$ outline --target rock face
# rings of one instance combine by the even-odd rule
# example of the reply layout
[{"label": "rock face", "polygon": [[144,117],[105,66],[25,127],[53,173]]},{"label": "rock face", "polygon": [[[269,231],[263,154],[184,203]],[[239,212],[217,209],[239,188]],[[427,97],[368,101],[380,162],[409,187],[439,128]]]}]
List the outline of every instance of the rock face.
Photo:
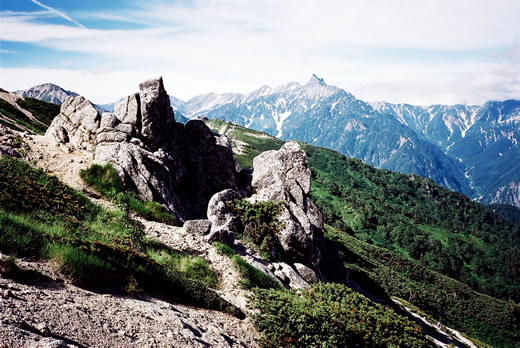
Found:
[{"label": "rock face", "polygon": [[46,132],[46,136],[52,136],[60,143],[69,145],[79,149],[93,151],[96,141],[96,133],[99,127],[101,118],[98,112],[90,101],[81,96],[76,96],[67,98],[61,107],[60,114],[55,118]]},{"label": "rock face", "polygon": [[173,110],[170,105],[170,99],[164,88],[162,78],[146,80],[139,85],[140,95],[142,120],[141,133],[143,141],[153,150],[157,149],[160,145],[168,141],[172,134],[175,122],[173,112]]},{"label": "rock face", "polygon": [[253,189],[257,192],[250,197],[254,201],[263,201],[270,200],[282,202],[283,208],[278,218],[284,223],[284,228],[277,236],[284,251],[284,259],[289,262],[299,262],[314,267],[318,265],[320,258],[320,252],[314,245],[314,237],[322,235],[323,223],[323,217],[309,197],[311,178],[311,173],[305,152],[300,147],[296,142],[288,142],[278,151],[267,151],[254,158],[253,163],[254,169],[252,183]]},{"label": "rock face", "polygon": [[207,211],[208,218],[211,223],[210,233],[204,238],[209,242],[220,241],[232,246],[235,239],[235,234],[241,232],[244,228],[239,218],[235,216],[231,210],[226,204],[226,202],[241,198],[239,193],[231,189],[227,189],[216,194],[212,197],[208,205],[208,213]]},{"label": "rock face", "polygon": [[113,113],[104,113],[100,115],[89,101],[82,97],[69,97],[62,105],[60,115],[54,119],[46,134],[54,138],[58,143],[75,148],[90,151],[95,162],[102,164],[111,163],[116,169],[125,186],[136,190],[142,199],[158,201],[181,222],[187,219],[205,218],[208,201],[213,194],[228,188],[237,189],[238,168],[232,153],[229,138],[213,133],[201,120],[189,120],[185,126],[175,121],[169,98],[161,77],[142,82],[139,86],[140,92],[129,96],[116,105]]}]

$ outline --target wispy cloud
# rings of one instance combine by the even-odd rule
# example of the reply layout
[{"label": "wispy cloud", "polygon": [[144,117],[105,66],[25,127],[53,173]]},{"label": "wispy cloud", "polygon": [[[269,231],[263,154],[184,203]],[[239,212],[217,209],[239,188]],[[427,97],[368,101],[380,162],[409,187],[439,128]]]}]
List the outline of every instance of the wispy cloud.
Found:
[{"label": "wispy cloud", "polygon": [[85,28],[86,27],[77,21],[71,18],[64,13],[44,4],[36,0],[31,0],[33,3],[57,15],[63,18],[81,28]]},{"label": "wispy cloud", "polygon": [[[274,86],[291,81],[305,82],[313,72],[321,75],[328,82],[344,88],[364,99],[423,104],[468,102],[481,103],[490,98],[501,99],[520,96],[518,47],[520,2],[516,0],[496,0],[491,3],[484,0],[432,0],[428,1],[400,0],[360,1],[324,0],[319,2],[295,0],[199,0],[139,2],[124,9],[83,12],[76,11],[77,18],[99,23],[95,28],[85,28],[74,21],[75,26],[46,23],[40,16],[1,11],[0,40],[36,44],[39,49],[66,59],[68,52],[90,58],[76,63],[84,75],[95,70],[100,79],[123,75],[125,83],[111,82],[111,89],[95,92],[99,88],[90,78],[77,81],[67,78],[71,71],[40,66],[41,74],[35,74],[37,59],[24,80],[26,84],[47,73],[54,73],[46,81],[58,76],[72,89],[81,83],[88,88],[77,89],[91,91],[97,102],[108,102],[124,96],[130,76],[135,76],[134,86],[146,74],[163,76],[171,93],[185,99],[202,92],[247,92],[265,84]],[[19,82],[9,81],[4,70],[0,84]],[[110,22],[110,30],[102,25],[106,21]],[[77,62],[70,60],[68,67]]]}]

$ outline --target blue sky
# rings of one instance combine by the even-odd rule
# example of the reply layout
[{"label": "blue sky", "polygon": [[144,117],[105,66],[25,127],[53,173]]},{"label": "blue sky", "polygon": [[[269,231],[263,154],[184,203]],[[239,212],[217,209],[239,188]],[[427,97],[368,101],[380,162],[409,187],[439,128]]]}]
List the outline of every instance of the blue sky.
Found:
[{"label": "blue sky", "polygon": [[135,91],[140,81],[162,74],[168,93],[185,100],[198,94],[210,92],[249,92],[266,84],[274,87],[292,81],[305,83],[313,73],[367,101],[382,100],[415,104],[458,103],[480,104],[491,99],[501,100],[520,97],[520,0],[315,0],[283,0],[110,1],[102,0],[77,1],[67,0],[0,0],[0,87],[10,90],[23,89],[46,82],[51,82],[81,94],[97,103],[112,102]]}]

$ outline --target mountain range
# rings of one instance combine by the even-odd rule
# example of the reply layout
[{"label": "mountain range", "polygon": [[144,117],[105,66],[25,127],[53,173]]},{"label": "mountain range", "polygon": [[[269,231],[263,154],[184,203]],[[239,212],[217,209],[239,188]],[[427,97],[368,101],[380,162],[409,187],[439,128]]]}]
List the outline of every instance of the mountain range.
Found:
[{"label": "mountain range", "polygon": [[[313,75],[305,85],[294,82],[274,88],[264,86],[248,94],[228,93],[221,94],[211,93],[197,96],[186,101],[170,96],[171,105],[180,120],[197,117],[218,118],[253,129],[263,131],[284,140],[296,139],[317,146],[329,148],[378,167],[404,173],[413,173],[430,178],[440,185],[462,193],[485,204],[504,203],[520,207],[520,154],[518,142],[520,137],[520,100],[490,101],[482,105],[443,105],[419,106],[381,102],[367,102],[357,99],[350,93],[336,86],[327,85],[323,79]],[[26,91],[16,91],[20,94],[29,94],[31,90],[48,90],[38,86]],[[109,112],[113,107],[113,103],[100,106]],[[59,91],[54,99],[59,100],[63,93]]]}]

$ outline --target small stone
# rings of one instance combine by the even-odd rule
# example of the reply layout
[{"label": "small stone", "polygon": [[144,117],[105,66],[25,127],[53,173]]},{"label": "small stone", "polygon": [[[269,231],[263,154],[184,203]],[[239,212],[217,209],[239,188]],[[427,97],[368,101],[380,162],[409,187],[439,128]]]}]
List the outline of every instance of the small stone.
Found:
[{"label": "small stone", "polygon": [[39,323],[36,327],[37,330],[45,336],[49,336],[50,334],[50,330],[47,326],[47,324],[42,322],[43,323]]}]

